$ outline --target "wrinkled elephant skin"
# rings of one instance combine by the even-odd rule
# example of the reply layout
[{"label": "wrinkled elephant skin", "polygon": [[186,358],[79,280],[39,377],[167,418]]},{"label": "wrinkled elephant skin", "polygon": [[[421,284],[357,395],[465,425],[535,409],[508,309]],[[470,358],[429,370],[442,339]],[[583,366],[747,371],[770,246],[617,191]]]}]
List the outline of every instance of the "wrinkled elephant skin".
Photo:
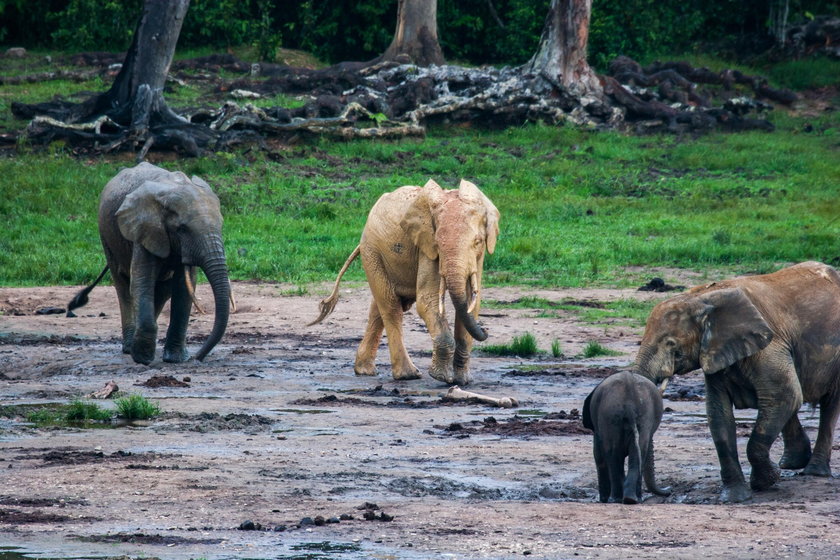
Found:
[{"label": "wrinkled elephant skin", "polygon": [[[816,262],[805,262],[770,274],[737,278],[702,286],[658,304],[649,316],[637,360],[640,373],[656,383],[701,367],[705,373],[707,418],[721,466],[722,500],[736,502],[750,499],[753,490],[764,490],[779,481],[780,469],[803,469],[804,474],[829,476],[833,433],[840,406],[840,275],[832,267]],[[733,408],[758,408],[756,421],[747,446],[747,456],[752,468],[748,487],[738,459]],[[821,411],[818,435],[812,453],[810,441],[799,421],[798,412],[803,403],[818,404]],[[784,443],[784,452],[778,467],[769,457],[770,447],[781,432]]]},{"label": "wrinkled elephant skin", "polygon": [[[356,355],[354,368],[357,375],[376,375],[375,358],[383,331],[387,334],[393,378],[403,380],[420,378],[419,372],[404,347],[402,328],[403,315],[414,303],[430,334],[433,348],[430,376],[449,384],[466,385],[470,382],[469,359],[473,339],[484,340],[488,336],[477,321],[480,305],[481,282],[485,252],[493,254],[499,230],[499,212],[490,200],[473,184],[462,180],[458,189],[446,191],[430,179],[424,187],[406,186],[382,195],[370,211],[359,245],[350,256],[339,274],[332,295],[321,302],[321,315],[312,324],[322,321],[336,305],[340,278],[351,262],[360,254],[373,299],[370,306],[367,327]],[[444,300],[447,290],[455,309],[455,325],[451,331],[444,310]]]},{"label": "wrinkled elephant skin", "polygon": [[230,287],[221,233],[222,223],[219,200],[206,182],[197,177],[189,178],[179,172],[172,172],[143,162],[135,167],[123,170],[107,183],[100,197],[99,228],[102,244],[118,297],[122,324],[123,352],[130,353],[135,362],[149,364],[154,360],[157,335],[157,320],[165,303],[171,299],[170,321],[163,350],[163,360],[167,362],[184,362],[189,356],[186,347],[186,331],[192,304],[192,288],[195,284],[195,266],[203,270],[213,290],[215,302],[215,319],[211,333],[195,358],[202,360],[223,336],[228,320]]},{"label": "wrinkled elephant skin", "polygon": [[[600,502],[635,504],[641,502],[641,484],[643,475],[648,490],[659,495],[668,495],[670,490],[659,488],[655,481],[653,441],[653,436],[660,423],[663,412],[662,398],[656,386],[648,379],[630,372],[621,372],[608,377],[597,386],[585,400],[582,415],[583,426],[594,431],[593,450],[597,472]],[[627,461],[627,470],[625,476],[625,457]]]}]

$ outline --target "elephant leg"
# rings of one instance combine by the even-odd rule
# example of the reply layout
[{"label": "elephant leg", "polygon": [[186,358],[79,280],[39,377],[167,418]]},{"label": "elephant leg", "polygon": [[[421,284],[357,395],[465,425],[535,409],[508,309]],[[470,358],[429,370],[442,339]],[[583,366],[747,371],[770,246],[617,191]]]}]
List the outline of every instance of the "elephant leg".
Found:
[{"label": "elephant leg", "polygon": [[[163,361],[171,363],[182,363],[190,357],[186,347],[186,332],[192,304],[186,285],[185,271],[184,267],[176,267],[173,277],[167,283],[168,287],[160,286],[158,292],[162,298],[168,299],[171,292],[170,319],[163,351]],[[195,286],[195,272],[193,267],[191,274],[191,281]],[[156,294],[156,303],[157,305],[158,294]]]},{"label": "elephant leg", "polygon": [[356,375],[373,376],[377,375],[377,371],[375,365],[375,360],[384,327],[380,312],[375,300],[372,300],[370,305],[368,321],[363,338],[357,350],[354,368]]},{"label": "elephant leg", "polygon": [[[113,273],[112,276],[119,303],[123,343],[122,346],[122,352],[126,354],[131,353],[131,349],[133,342],[136,325],[133,306],[129,279],[118,273]],[[115,267],[110,270],[117,270]]]},{"label": "elephant leg", "polygon": [[154,359],[157,334],[155,291],[160,265],[157,259],[138,244],[134,245],[131,267],[131,282],[130,289],[134,315],[136,319],[136,326],[131,347],[131,355],[135,362],[149,365]]},{"label": "elephant leg", "polygon": [[735,424],[732,402],[721,382],[713,376],[705,375],[707,393],[706,405],[708,424],[718,457],[721,468],[721,477],[723,485],[720,498],[724,502],[741,502],[751,498],[752,494],[746,483],[738,458]]},{"label": "elephant leg", "polygon": [[820,418],[818,434],[814,448],[814,452],[802,474],[827,477],[831,476],[830,462],[833,440],[834,429],[840,412],[840,398],[836,395],[829,394],[822,397],[820,401]]},{"label": "elephant leg", "polygon": [[750,485],[755,490],[764,490],[778,482],[780,475],[779,467],[770,459],[769,452],[772,445],[784,428],[797,413],[802,403],[801,389],[791,360],[788,355],[786,366],[779,367],[779,362],[773,360],[772,365],[762,364],[756,386],[758,414],[747,447],[747,456],[752,468],[750,478]]},{"label": "elephant leg", "polygon": [[779,468],[792,470],[804,468],[808,463],[812,455],[810,440],[799,420],[798,414],[793,414],[783,428],[782,433],[784,444],[784,451],[779,463]]},{"label": "elephant leg", "polygon": [[609,502],[614,503],[622,503],[624,496],[624,482],[625,478],[624,467],[624,456],[613,446],[607,446],[605,453],[607,460],[607,467],[610,483],[610,493]]},{"label": "elephant leg", "polygon": [[[450,332],[448,323],[445,316],[439,312],[438,290],[439,278],[436,271],[426,276],[430,279],[418,285],[416,306],[418,314],[424,320],[433,343],[432,356],[432,361],[429,372],[431,377],[440,381],[450,384],[458,383],[453,371],[453,353],[455,349],[455,341]],[[419,276],[423,277],[422,270]]]},{"label": "elephant leg", "polygon": [[602,503],[608,502],[611,494],[610,487],[610,478],[605,455],[600,437],[595,433],[593,440],[593,452],[596,465],[599,491],[599,498]]}]

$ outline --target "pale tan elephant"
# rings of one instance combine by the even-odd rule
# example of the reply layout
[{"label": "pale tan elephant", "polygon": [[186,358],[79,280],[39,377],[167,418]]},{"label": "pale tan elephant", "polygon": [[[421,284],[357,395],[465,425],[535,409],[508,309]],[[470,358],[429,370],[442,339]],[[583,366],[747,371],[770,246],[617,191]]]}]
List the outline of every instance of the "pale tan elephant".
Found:
[{"label": "pale tan elephant", "polygon": [[[320,315],[312,324],[319,323],[332,312],[338,300],[340,279],[350,264],[359,254],[373,296],[366,331],[357,351],[354,368],[357,375],[376,375],[375,358],[383,330],[387,333],[393,377],[400,380],[416,379],[421,376],[405,349],[402,330],[403,313],[416,301],[418,313],[425,322],[434,344],[430,376],[450,384],[466,385],[470,382],[469,361],[472,339],[485,340],[488,336],[476,320],[479,311],[482,272],[485,252],[493,254],[499,230],[499,212],[490,200],[472,183],[462,180],[458,189],[446,191],[430,179],[424,187],[406,186],[382,195],[370,211],[360,242],[340,271],[332,294],[320,303]],[[450,294],[456,313],[453,337],[445,315],[444,306],[446,290]]]}]

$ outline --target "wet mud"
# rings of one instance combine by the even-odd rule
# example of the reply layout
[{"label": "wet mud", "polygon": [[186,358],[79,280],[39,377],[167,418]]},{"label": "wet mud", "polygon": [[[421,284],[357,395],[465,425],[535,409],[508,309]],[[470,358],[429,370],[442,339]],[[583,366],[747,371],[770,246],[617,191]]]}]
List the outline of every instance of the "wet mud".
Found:
[{"label": "wet mud", "polygon": [[[658,482],[673,489],[669,497],[646,495],[641,506],[599,504],[591,435],[580,423],[583,399],[604,377],[631,368],[642,327],[585,324],[571,307],[606,306],[611,300],[666,298],[668,294],[622,290],[552,290],[486,289],[483,297],[501,302],[536,301],[559,302],[546,317],[516,307],[481,314],[495,345],[530,332],[543,350],[559,339],[567,356],[576,356],[593,340],[620,354],[609,358],[551,358],[547,352],[528,359],[473,353],[470,392],[516,399],[520,406],[507,410],[472,401],[445,401],[447,386],[427,376],[408,382],[391,379],[386,338],[381,343],[375,377],[354,376],[353,363],[370,299],[364,286],[346,286],[336,312],[322,325],[308,327],[323,293],[294,297],[282,295],[289,287],[234,283],[239,307],[221,344],[203,362],[135,364],[122,353],[112,288],[94,290],[86,312],[74,318],[35,312],[68,301],[77,287],[0,290],[0,559],[110,557],[299,559],[427,558],[672,558],[733,557],[761,560],[778,557],[829,558],[840,549],[840,481],[783,471],[781,482],[742,505],[719,504],[719,466],[706,423],[703,378],[699,371],[674,380],[665,394],[665,414],[654,440]],[[144,394],[164,411],[152,421],[94,430],[78,426],[39,428],[27,422],[28,413],[94,392],[113,380],[124,392]],[[406,348],[423,373],[431,362],[429,336],[413,310],[405,318]],[[755,411],[736,411],[739,452],[746,476],[750,476],[745,450]],[[192,316],[188,340],[194,352],[212,327],[212,316]],[[804,407],[799,416],[813,442],[817,433],[818,413]],[[212,301],[208,288],[201,284],[198,297]],[[778,461],[782,445],[777,441],[770,455]],[[111,398],[95,402],[113,408]]]}]

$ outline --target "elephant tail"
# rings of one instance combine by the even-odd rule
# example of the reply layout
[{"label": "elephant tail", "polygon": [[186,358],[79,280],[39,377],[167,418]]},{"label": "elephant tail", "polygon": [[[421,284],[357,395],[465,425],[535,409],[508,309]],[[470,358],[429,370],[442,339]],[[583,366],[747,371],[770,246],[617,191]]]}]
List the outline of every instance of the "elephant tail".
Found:
[{"label": "elephant tail", "polygon": [[328,315],[332,313],[339,299],[339,285],[342,277],[350,265],[360,253],[360,245],[357,246],[345,262],[338,275],[332,292],[329,297],[322,300],[319,304],[320,315],[313,321],[306,326],[311,326],[319,323],[325,319]]},{"label": "elephant tail", "polygon": [[76,294],[72,300],[68,303],[66,317],[74,317],[72,310],[79,308],[87,304],[89,300],[88,295],[92,290],[103,278],[106,273],[109,269],[107,264],[93,283],[87,286]]}]

